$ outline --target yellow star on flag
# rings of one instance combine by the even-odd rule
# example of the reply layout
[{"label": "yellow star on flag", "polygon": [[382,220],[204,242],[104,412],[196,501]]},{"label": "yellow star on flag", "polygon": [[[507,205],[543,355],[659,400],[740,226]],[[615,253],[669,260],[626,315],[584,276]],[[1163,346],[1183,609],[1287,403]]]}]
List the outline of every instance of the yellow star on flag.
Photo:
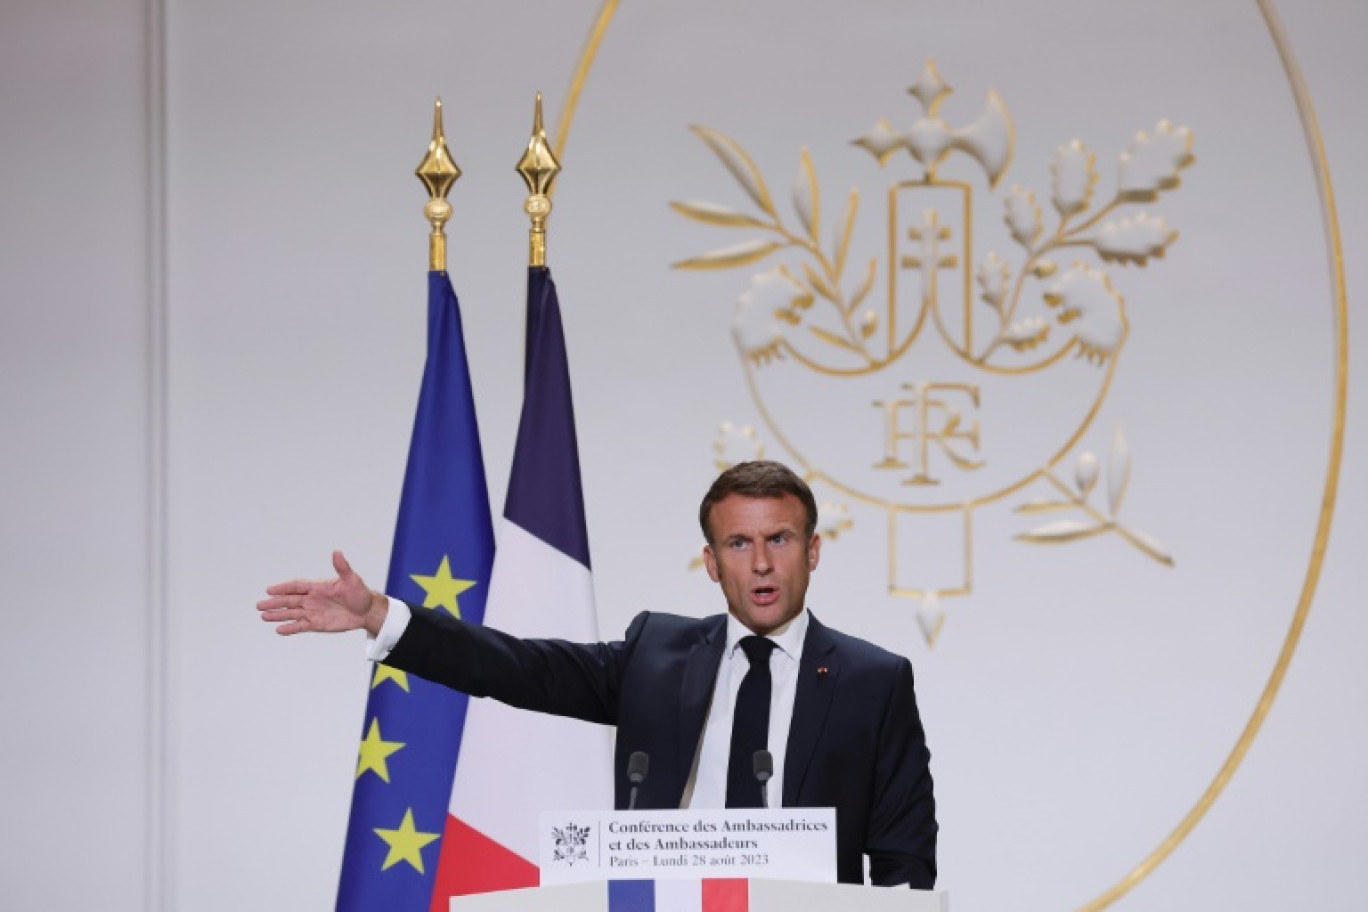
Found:
[{"label": "yellow star on flag", "polygon": [[398,829],[375,828],[374,832],[390,846],[381,870],[386,870],[401,861],[407,861],[420,873],[425,873],[423,865],[421,849],[439,838],[439,834],[416,831],[411,808],[408,808]]},{"label": "yellow star on flag", "polygon": [[477,584],[472,580],[454,579],[451,574],[448,556],[444,555],[437,573],[432,576],[414,574],[410,577],[425,590],[426,595],[422,607],[429,608],[443,607],[456,617],[461,617],[457,600],[458,595]]},{"label": "yellow star on flag", "polygon": [[377,718],[372,718],[369,729],[359,748],[359,758],[356,778],[359,779],[367,770],[374,771],[386,784],[390,781],[387,765],[387,758],[405,746],[403,742],[392,742],[382,740]]},{"label": "yellow star on flag", "polygon": [[406,692],[410,690],[406,672],[391,667],[380,663],[376,663],[371,686],[373,690],[386,680],[392,680]]}]

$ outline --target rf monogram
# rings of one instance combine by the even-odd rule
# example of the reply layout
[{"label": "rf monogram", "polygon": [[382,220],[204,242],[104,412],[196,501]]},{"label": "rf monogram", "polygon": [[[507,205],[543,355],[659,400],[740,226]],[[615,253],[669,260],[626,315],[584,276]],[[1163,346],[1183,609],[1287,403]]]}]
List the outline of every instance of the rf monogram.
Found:
[{"label": "rf monogram", "polygon": [[985,462],[973,458],[979,452],[979,426],[977,420],[966,422],[963,413],[964,407],[975,410],[979,407],[979,387],[975,384],[915,381],[902,384],[901,389],[908,392],[909,396],[873,402],[874,407],[881,411],[884,421],[884,457],[872,467],[883,470],[911,470],[911,474],[902,480],[903,485],[937,485],[940,481],[930,473],[933,450],[946,458],[958,469],[969,471],[981,468]]}]

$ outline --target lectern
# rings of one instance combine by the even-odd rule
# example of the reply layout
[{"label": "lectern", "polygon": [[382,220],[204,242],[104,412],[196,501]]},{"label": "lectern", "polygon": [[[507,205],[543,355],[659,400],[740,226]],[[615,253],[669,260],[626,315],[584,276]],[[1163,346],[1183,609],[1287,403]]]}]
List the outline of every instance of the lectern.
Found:
[{"label": "lectern", "polygon": [[448,912],[948,912],[947,892],[836,884],[834,808],[761,808],[757,809],[682,809],[639,811],[563,811],[542,813],[539,825],[541,887],[450,898]]}]

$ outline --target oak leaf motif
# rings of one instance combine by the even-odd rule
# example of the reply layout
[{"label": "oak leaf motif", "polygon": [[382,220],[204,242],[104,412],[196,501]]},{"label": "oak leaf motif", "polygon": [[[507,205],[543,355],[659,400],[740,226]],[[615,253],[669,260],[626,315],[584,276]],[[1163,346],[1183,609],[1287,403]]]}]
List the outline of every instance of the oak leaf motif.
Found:
[{"label": "oak leaf motif", "polygon": [[1168,246],[1178,238],[1178,231],[1170,226],[1164,216],[1153,216],[1143,212],[1129,217],[1107,222],[1102,226],[1093,242],[1100,256],[1107,261],[1145,265],[1150,257],[1162,258]]},{"label": "oak leaf motif", "polygon": [[1003,341],[1017,351],[1026,351],[1034,348],[1047,339],[1050,331],[1050,325],[1043,317],[1031,316],[1014,322],[1003,334]]},{"label": "oak leaf motif", "polygon": [[1076,338],[1080,345],[1080,353],[1094,363],[1104,363],[1120,344],[1125,328],[1123,313],[1124,299],[1111,285],[1105,273],[1078,261],[1046,290],[1044,295],[1046,303],[1057,310],[1056,317],[1061,324],[1071,324]]},{"label": "oak leaf motif", "polygon": [[1010,285],[1010,269],[1008,263],[994,251],[989,251],[975,273],[975,277],[982,291],[981,299],[1001,315],[1005,304]]},{"label": "oak leaf motif", "polygon": [[1042,214],[1033,190],[1014,184],[1005,200],[1005,221],[1014,239],[1029,251],[1033,250],[1035,244],[1043,232]]},{"label": "oak leaf motif", "polygon": [[1119,158],[1118,198],[1135,203],[1153,201],[1161,191],[1175,188],[1180,184],[1179,172],[1190,165],[1195,159],[1191,152],[1193,136],[1189,128],[1182,126],[1176,127],[1166,120],[1160,120],[1152,133],[1138,132],[1127,149]]},{"label": "oak leaf motif", "polygon": [[1095,165],[1095,155],[1080,141],[1076,139],[1056,148],[1050,167],[1052,176],[1052,203],[1062,217],[1067,218],[1088,208],[1098,177]]},{"label": "oak leaf motif", "polygon": [[738,297],[736,314],[733,324],[733,336],[738,346],[747,358],[762,365],[779,355],[779,346],[783,339],[783,330],[778,319],[794,324],[800,321],[799,313],[803,308],[804,298],[810,306],[810,295],[780,267],[775,267],[752,276],[748,288]]}]

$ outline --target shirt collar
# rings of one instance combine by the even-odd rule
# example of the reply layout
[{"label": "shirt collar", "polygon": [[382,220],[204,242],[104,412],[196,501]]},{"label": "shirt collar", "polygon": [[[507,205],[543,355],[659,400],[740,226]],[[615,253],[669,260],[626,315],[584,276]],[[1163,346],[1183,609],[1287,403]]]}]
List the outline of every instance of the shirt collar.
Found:
[{"label": "shirt collar", "polygon": [[[768,638],[773,641],[779,650],[795,660],[800,656],[809,623],[810,613],[805,607],[801,612],[784,625],[769,634]],[[726,655],[730,656],[736,649],[741,639],[753,633],[734,616],[728,612],[727,619],[726,644]]]}]

